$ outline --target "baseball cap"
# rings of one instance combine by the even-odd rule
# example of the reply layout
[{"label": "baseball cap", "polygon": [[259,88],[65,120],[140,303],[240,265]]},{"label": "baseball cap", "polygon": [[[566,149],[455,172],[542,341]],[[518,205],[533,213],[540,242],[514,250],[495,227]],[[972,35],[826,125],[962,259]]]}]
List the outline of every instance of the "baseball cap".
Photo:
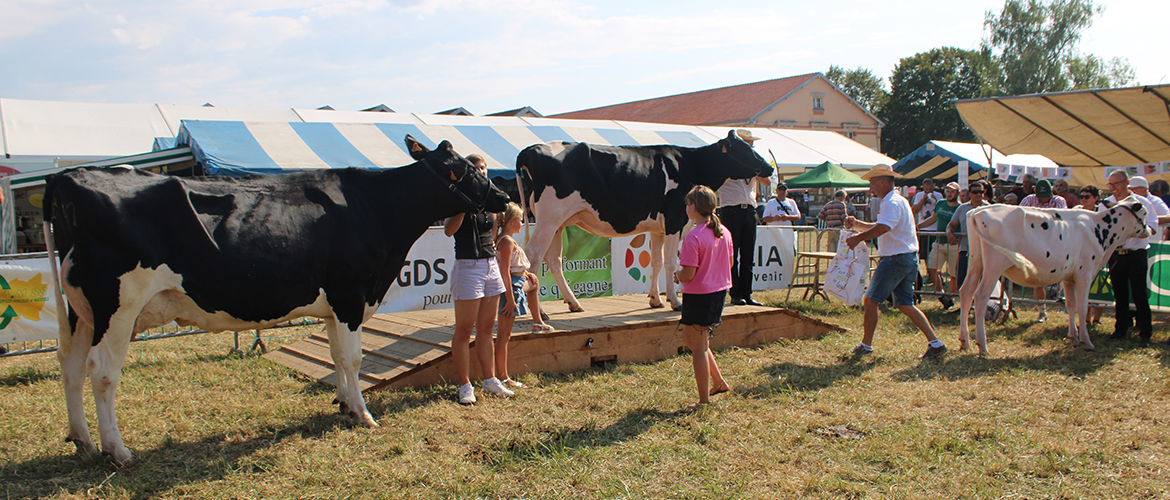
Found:
[{"label": "baseball cap", "polygon": [[1130,179],[1128,186],[1130,188],[1140,187],[1148,189],[1149,185],[1148,180],[1141,176],[1135,176]]},{"label": "baseball cap", "polygon": [[953,189],[957,191],[961,191],[961,187],[958,182],[952,181],[947,184],[946,184],[945,188],[949,189]]},{"label": "baseball cap", "polygon": [[783,190],[787,191],[788,187],[786,183],[784,182],[778,182],[776,185],[775,189],[778,190]]},{"label": "baseball cap", "polygon": [[1043,179],[1036,183],[1035,190],[1035,195],[1039,198],[1048,198],[1052,197],[1053,191],[1051,182],[1046,179]]}]

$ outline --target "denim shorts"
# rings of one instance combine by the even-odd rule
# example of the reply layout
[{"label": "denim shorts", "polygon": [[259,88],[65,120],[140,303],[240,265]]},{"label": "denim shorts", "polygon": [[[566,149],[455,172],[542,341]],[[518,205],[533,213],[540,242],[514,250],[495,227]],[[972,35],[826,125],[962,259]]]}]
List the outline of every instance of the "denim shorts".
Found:
[{"label": "denim shorts", "polygon": [[902,306],[913,305],[913,287],[918,269],[918,261],[916,251],[896,255],[882,257],[871,278],[870,284],[866,291],[866,297],[881,304],[893,292],[895,306]]},{"label": "denim shorts", "polygon": [[451,284],[452,300],[472,300],[500,295],[506,290],[495,258],[486,258],[482,259],[456,259],[452,272]]},{"label": "denim shorts", "polygon": [[[523,289],[526,283],[526,279],[524,275],[509,274],[512,283],[513,297],[517,308],[513,315],[514,316],[524,315],[529,313],[527,305],[527,297]],[[498,315],[502,315],[507,304],[506,297],[501,295],[498,307]],[[504,294],[508,293],[505,289]]]}]

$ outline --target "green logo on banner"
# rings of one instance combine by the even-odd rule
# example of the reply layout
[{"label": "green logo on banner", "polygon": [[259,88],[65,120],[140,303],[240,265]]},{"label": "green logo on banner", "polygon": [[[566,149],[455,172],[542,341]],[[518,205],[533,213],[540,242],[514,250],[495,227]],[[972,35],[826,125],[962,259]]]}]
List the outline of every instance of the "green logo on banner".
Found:
[{"label": "green logo on banner", "polygon": [[[577,298],[612,296],[612,283],[610,245],[610,239],[595,236],[575,226],[564,228],[562,239],[563,256],[562,265],[566,281]],[[545,263],[541,263],[539,276],[541,301],[559,300],[563,297]]]},{"label": "green logo on banner", "polygon": [[[1147,253],[1148,257],[1148,285],[1149,301],[1151,306],[1170,306],[1170,244],[1164,243],[1152,243]],[[1090,289],[1090,300],[1096,300],[1110,302],[1115,302],[1112,285],[1108,278],[1109,270],[1106,265],[1096,276]]]}]

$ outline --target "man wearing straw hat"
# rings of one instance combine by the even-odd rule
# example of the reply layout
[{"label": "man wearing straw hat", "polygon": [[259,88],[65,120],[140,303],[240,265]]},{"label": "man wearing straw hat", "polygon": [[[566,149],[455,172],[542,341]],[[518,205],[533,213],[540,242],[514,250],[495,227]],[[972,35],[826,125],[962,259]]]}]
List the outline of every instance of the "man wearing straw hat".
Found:
[{"label": "man wearing straw hat", "polygon": [[878,239],[878,255],[882,258],[873,273],[865,295],[864,330],[863,339],[852,352],[855,357],[872,353],[872,346],[879,315],[878,305],[893,293],[894,303],[922,332],[928,341],[928,348],[921,358],[932,358],[940,356],[947,351],[946,346],[936,337],[929,321],[919,309],[914,306],[913,287],[918,269],[918,243],[913,215],[909,202],[894,189],[894,177],[902,177],[888,165],[880,164],[874,167],[861,178],[870,182],[872,192],[882,199],[878,220],[873,223],[862,222],[851,216],[846,219],[845,226],[862,232],[848,237],[846,243],[850,249],[869,239]]},{"label": "man wearing straw hat", "polygon": [[[766,186],[771,184],[768,177],[757,177],[752,179],[728,179],[717,191],[719,201],[718,216],[731,235],[733,247],[732,286],[728,294],[733,305],[763,305],[751,298],[753,282],[753,263],[756,244],[756,227],[758,223],[756,181]],[[737,129],[736,134],[750,146],[760,139],[745,129]]]}]

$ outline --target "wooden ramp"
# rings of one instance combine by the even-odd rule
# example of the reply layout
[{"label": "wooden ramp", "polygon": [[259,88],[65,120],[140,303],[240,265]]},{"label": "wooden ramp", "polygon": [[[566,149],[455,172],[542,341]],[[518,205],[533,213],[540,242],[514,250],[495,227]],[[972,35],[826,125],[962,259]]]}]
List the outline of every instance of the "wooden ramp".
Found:
[{"label": "wooden ramp", "polygon": [[[509,374],[569,371],[588,367],[599,362],[649,362],[680,354],[686,345],[676,331],[680,313],[666,309],[649,309],[645,295],[626,295],[581,300],[585,313],[569,313],[561,302],[542,303],[556,331],[549,333],[531,333],[531,316],[517,319],[509,348]],[[454,320],[453,309],[377,314],[363,325],[361,379],[362,390],[425,386],[455,380],[455,372],[450,349]],[[725,307],[722,324],[711,341],[712,348],[720,349],[732,346],[753,347],[783,338],[802,339],[816,338],[841,328],[785,309],[744,305]],[[326,335],[324,331],[267,354],[266,358],[335,386],[335,373]],[[471,355],[473,380],[480,371],[474,350]]]}]

